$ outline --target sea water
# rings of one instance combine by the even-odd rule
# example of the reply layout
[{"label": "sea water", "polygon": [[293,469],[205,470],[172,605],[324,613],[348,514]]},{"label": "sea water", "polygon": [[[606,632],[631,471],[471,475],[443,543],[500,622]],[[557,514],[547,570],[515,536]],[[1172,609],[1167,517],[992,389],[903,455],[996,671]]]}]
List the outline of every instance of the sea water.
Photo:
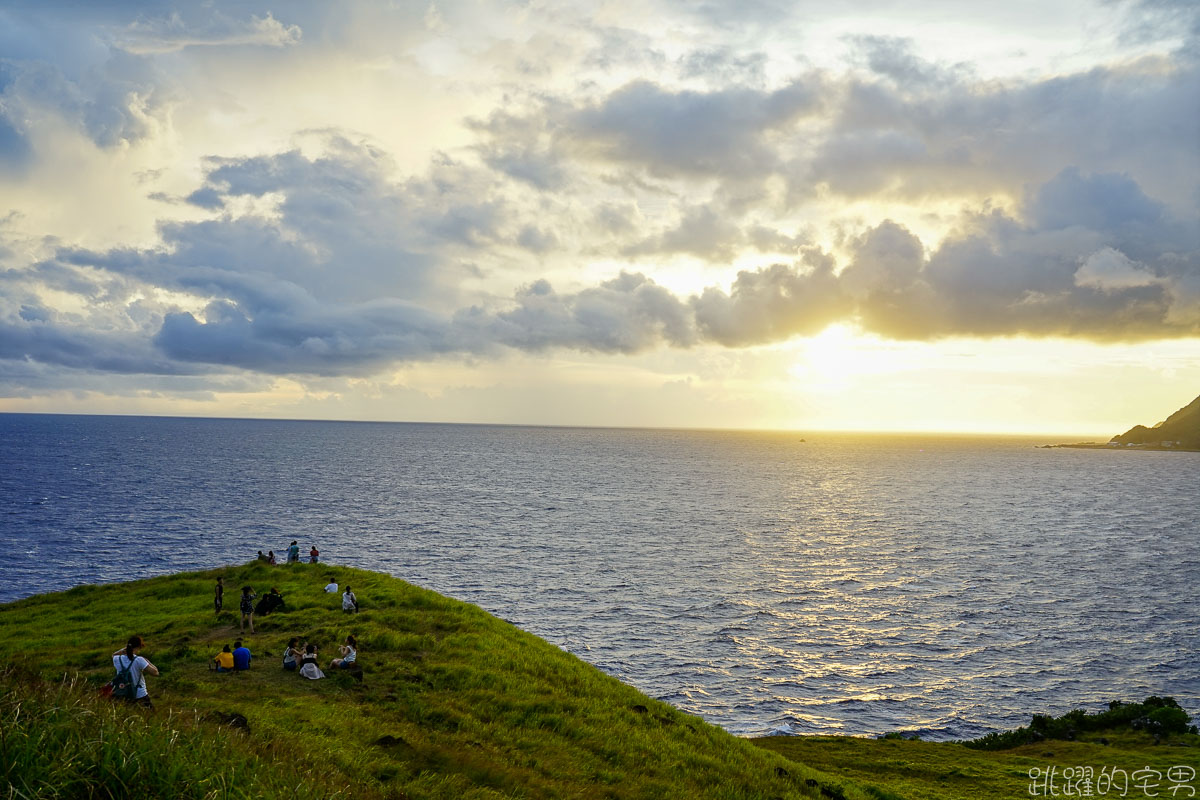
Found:
[{"label": "sea water", "polygon": [[1197,521],[1200,454],[1034,448],[1046,439],[728,432],[30,415],[0,415],[0,601],[81,584],[123,580],[249,561],[259,549],[282,553],[293,538],[331,562],[378,570],[483,607],[658,698],[741,735],[913,731],[934,739],[961,738],[1028,723],[1029,716],[1167,694],[1200,715],[1200,525]]}]

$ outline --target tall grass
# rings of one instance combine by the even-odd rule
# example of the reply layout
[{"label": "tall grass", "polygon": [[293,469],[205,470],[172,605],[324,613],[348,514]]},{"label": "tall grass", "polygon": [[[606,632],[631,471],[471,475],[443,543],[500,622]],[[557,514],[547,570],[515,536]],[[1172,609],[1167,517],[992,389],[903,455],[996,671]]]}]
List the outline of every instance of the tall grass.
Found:
[{"label": "tall grass", "polygon": [[75,680],[53,684],[9,670],[0,674],[0,783],[8,800],[64,798],[169,798],[202,799],[254,797],[274,798],[350,796],[344,779],[306,766],[286,771],[264,768],[264,760],[241,731],[204,720],[198,712],[154,711],[97,696],[92,687]]}]

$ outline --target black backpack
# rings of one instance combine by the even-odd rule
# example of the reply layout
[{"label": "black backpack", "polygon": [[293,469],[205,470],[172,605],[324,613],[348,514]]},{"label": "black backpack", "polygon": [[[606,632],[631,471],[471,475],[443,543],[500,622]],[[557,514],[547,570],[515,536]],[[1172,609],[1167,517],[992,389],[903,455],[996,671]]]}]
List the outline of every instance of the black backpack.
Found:
[{"label": "black backpack", "polygon": [[133,660],[127,656],[123,656],[128,664],[122,668],[118,669],[115,677],[112,682],[112,697],[129,700],[136,700],[139,682],[134,681],[132,672]]}]

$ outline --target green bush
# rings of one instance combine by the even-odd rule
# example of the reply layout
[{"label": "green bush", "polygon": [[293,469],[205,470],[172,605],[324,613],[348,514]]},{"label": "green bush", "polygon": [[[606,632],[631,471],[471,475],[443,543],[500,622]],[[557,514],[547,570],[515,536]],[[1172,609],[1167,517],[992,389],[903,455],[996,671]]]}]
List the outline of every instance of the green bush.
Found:
[{"label": "green bush", "polygon": [[965,746],[982,750],[994,750],[1007,749],[1044,740],[1075,740],[1079,734],[1126,729],[1143,731],[1160,736],[1196,732],[1195,726],[1189,727],[1189,716],[1172,697],[1151,696],[1141,703],[1111,702],[1107,711],[1090,714],[1077,708],[1057,718],[1045,715],[1034,715],[1029,726],[1010,731],[991,733],[976,739],[963,742]]}]

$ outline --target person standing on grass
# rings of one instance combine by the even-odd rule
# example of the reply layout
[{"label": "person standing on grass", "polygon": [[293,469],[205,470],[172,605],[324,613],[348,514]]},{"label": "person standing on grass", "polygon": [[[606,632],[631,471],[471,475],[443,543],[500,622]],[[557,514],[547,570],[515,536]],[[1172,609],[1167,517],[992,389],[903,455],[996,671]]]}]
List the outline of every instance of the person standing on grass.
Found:
[{"label": "person standing on grass", "polygon": [[310,563],[318,563],[319,552],[314,544],[310,550]]},{"label": "person standing on grass", "polygon": [[219,576],[216,580],[216,584],[214,594],[214,608],[216,614],[220,614],[223,607],[223,579]]},{"label": "person standing on grass", "polygon": [[358,608],[357,599],[348,584],[342,596],[342,607],[344,611],[349,612],[358,613]]},{"label": "person standing on grass", "polygon": [[240,599],[241,622],[240,629],[244,633],[247,621],[249,622],[251,635],[255,633],[253,624],[254,602],[257,596],[254,594],[251,586],[247,585],[242,588],[242,595]]},{"label": "person standing on grass", "polygon": [[149,708],[153,707],[146,688],[145,675],[159,676],[159,670],[144,657],[138,654],[139,650],[144,646],[143,638],[135,635],[130,637],[124,649],[113,652],[113,664],[118,674],[127,669],[130,671],[132,682],[137,686],[135,696],[127,697],[127,701]]},{"label": "person standing on grass", "polygon": [[293,540],[289,546],[287,553],[287,563],[298,563],[299,559],[299,547],[297,541]]},{"label": "person standing on grass", "polygon": [[277,563],[276,558],[272,550],[266,558],[266,562],[270,565],[274,565]]}]

